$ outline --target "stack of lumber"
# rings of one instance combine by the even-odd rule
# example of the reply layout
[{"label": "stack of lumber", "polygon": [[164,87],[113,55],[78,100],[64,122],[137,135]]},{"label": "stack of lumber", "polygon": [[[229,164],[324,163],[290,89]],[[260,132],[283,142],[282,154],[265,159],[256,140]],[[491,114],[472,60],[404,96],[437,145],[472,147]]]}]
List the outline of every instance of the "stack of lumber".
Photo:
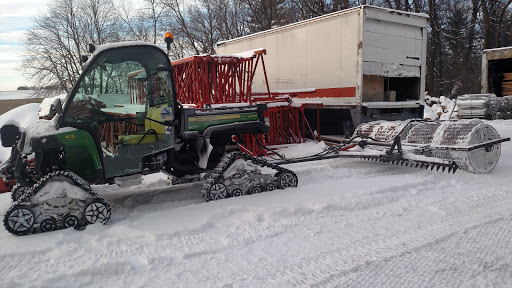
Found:
[{"label": "stack of lumber", "polygon": [[504,73],[503,76],[504,76],[502,84],[502,94],[503,96],[512,95],[512,72],[510,73]]}]

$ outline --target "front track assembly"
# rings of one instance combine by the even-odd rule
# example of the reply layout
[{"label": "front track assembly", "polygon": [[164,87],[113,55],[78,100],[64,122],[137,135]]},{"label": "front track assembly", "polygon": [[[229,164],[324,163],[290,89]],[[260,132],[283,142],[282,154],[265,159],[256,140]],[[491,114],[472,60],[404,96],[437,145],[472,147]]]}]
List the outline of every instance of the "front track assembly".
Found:
[{"label": "front track assembly", "polygon": [[47,175],[30,188],[18,199],[13,204],[7,211],[4,216],[4,225],[7,231],[16,235],[23,235],[50,231],[68,228],[83,229],[88,224],[101,223],[105,223],[109,220],[111,213],[111,207],[106,201],[93,191],[88,183],[72,172],[57,171]]}]

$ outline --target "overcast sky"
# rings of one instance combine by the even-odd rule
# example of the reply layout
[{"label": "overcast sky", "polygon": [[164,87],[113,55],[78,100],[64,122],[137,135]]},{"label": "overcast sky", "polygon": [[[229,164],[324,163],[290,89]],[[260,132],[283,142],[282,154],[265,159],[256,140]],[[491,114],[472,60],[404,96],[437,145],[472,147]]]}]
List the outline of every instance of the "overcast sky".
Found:
[{"label": "overcast sky", "polygon": [[16,90],[17,86],[28,85],[28,83],[15,68],[20,64],[21,41],[25,30],[32,26],[32,19],[44,10],[49,0],[0,0],[0,91],[5,91]]}]

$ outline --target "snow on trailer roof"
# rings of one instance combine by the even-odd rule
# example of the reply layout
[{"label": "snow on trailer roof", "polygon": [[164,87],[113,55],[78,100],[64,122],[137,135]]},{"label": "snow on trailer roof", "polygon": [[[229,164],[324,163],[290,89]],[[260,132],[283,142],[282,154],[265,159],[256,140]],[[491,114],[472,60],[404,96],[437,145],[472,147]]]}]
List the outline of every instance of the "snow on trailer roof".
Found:
[{"label": "snow on trailer roof", "polygon": [[225,43],[234,42],[262,35],[273,33],[278,31],[290,29],[297,26],[301,26],[310,23],[323,20],[329,18],[335,17],[341,15],[350,13],[358,10],[371,9],[386,11],[390,13],[397,13],[398,15],[402,15],[419,17],[428,19],[429,17],[427,14],[421,13],[408,12],[386,8],[369,5],[363,5],[361,6],[355,7],[331,13],[313,18],[282,26],[240,37],[228,40],[218,42],[217,46],[225,44]]}]

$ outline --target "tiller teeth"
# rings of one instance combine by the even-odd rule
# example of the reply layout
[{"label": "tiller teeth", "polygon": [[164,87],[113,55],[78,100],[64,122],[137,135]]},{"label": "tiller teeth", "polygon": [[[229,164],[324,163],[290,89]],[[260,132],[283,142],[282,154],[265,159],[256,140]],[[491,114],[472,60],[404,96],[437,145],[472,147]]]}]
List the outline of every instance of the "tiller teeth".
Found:
[{"label": "tiller teeth", "polygon": [[[455,173],[459,167],[455,161],[448,161],[440,159],[436,159],[432,161],[415,160],[404,158],[398,154],[386,155],[380,155],[362,156],[357,158],[366,160],[382,162],[383,163],[392,164],[414,168],[419,168],[432,171],[435,169],[437,171],[441,170],[441,172]],[[396,158],[400,157],[400,159]]]}]

